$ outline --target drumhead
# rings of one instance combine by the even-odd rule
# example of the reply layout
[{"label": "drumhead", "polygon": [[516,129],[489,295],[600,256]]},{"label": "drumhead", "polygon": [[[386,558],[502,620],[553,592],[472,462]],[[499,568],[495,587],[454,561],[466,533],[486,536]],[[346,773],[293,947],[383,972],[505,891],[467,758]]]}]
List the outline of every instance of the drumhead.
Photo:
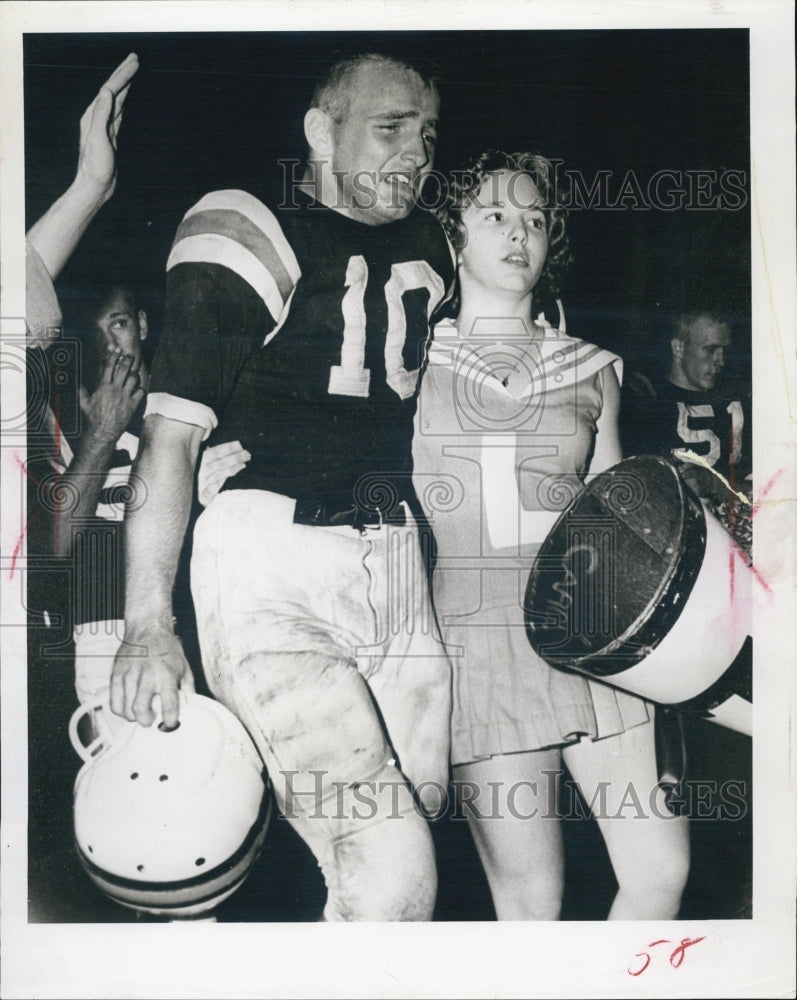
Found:
[{"label": "drumhead", "polygon": [[525,594],[525,619],[528,638],[535,651],[551,665],[609,679],[644,659],[668,635],[687,603],[702,564],[706,548],[706,520],[702,505],[685,485],[672,461],[662,456],[638,456],[624,460],[592,480],[559,519],[540,548],[530,574]]}]

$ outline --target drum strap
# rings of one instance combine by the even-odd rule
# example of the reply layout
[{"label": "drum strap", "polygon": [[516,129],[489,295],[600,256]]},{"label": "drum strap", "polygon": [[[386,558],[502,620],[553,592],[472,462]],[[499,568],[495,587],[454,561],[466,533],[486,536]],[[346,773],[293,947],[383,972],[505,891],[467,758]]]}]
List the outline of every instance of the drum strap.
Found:
[{"label": "drum strap", "polygon": [[655,742],[657,771],[659,779],[659,785],[665,792],[666,803],[671,812],[673,811],[671,804],[673,799],[681,799],[682,791],[681,786],[685,778],[687,764],[685,739],[682,718],[678,712],[661,705],[655,705]]}]

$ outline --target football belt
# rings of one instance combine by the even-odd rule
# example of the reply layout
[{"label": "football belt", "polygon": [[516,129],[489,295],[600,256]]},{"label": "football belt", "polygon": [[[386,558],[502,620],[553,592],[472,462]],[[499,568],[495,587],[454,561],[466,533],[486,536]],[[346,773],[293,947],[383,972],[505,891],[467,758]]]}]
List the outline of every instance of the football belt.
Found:
[{"label": "football belt", "polygon": [[[149,728],[111,715],[108,703],[85,704],[76,710],[69,723],[71,743],[84,761],[74,785],[74,833],[78,857],[92,881],[115,902],[138,911],[177,918],[195,917],[213,909],[241,885],[260,852],[270,819],[272,798],[263,764],[248,733],[236,717],[218,701],[192,693],[182,693],[178,728],[168,731],[157,721]],[[93,723],[88,744],[81,737],[88,717]]]}]

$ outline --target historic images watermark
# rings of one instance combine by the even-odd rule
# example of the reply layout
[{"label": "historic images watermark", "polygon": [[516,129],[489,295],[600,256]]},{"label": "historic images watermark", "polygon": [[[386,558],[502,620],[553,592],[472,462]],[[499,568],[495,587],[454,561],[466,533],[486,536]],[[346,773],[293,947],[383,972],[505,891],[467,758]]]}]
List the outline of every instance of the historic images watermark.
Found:
[{"label": "historic images watermark", "polygon": [[[435,816],[449,815],[454,820],[466,820],[468,813],[481,820],[521,819],[582,820],[591,816],[598,820],[630,820],[667,819],[685,815],[694,820],[741,821],[747,816],[749,796],[746,781],[687,780],[676,784],[661,783],[649,788],[640,788],[630,781],[620,787],[608,781],[600,781],[589,796],[585,796],[571,779],[564,780],[560,770],[543,770],[543,781],[489,781],[481,785],[471,781],[454,779],[448,787],[432,781],[418,785],[412,807],[419,815],[430,818],[418,803],[419,794],[430,789],[439,797]],[[352,783],[335,780],[325,770],[310,770],[306,774],[293,770],[282,770],[270,778],[277,787],[281,813],[288,819],[372,820],[382,810],[383,818],[399,820],[406,816],[405,788],[402,781],[363,781]],[[391,812],[383,814],[387,801]]]},{"label": "historic images watermark", "polygon": [[[697,212],[722,211],[736,212],[746,208],[749,198],[749,178],[746,170],[735,168],[714,169],[696,168],[660,168],[648,174],[630,168],[623,173],[609,169],[599,169],[591,173],[572,168],[565,168],[562,160],[551,159],[552,176],[546,177],[550,193],[546,207],[556,206],[572,211],[693,211]],[[455,170],[448,176],[434,169],[408,174],[404,183],[390,183],[395,174],[361,171],[347,178],[346,188],[341,182],[337,187],[338,203],[327,206],[339,211],[352,208],[362,211],[372,209],[380,199],[394,199],[396,208],[405,196],[405,182],[411,183],[417,205],[430,211],[442,209],[447,202],[452,185],[457,184],[463,191],[476,184],[476,178],[463,170]],[[313,160],[309,164],[309,174],[302,160],[287,158],[278,161],[282,171],[282,201],[279,209],[299,208],[296,196],[299,191],[320,193],[320,173],[313,171]],[[485,207],[490,203],[490,184],[488,179],[469,195],[475,204]],[[514,186],[518,178],[516,174],[507,186],[507,196],[511,201]]]}]

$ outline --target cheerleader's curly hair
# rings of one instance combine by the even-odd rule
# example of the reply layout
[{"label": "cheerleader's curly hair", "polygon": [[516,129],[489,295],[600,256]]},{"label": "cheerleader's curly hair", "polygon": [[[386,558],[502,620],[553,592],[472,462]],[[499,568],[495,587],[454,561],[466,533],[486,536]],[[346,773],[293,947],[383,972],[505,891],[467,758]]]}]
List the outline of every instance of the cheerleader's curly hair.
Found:
[{"label": "cheerleader's curly hair", "polygon": [[463,169],[452,172],[447,187],[445,201],[436,213],[457,253],[465,246],[467,234],[462,215],[477,197],[488,175],[503,170],[526,173],[536,185],[542,198],[542,207],[546,217],[549,246],[544,269],[535,288],[535,296],[555,298],[561,293],[565,277],[574,259],[570,249],[567,231],[567,211],[561,202],[561,192],[557,183],[556,168],[549,160],[538,154],[523,152],[509,154],[498,150],[489,150],[467,163]]}]

